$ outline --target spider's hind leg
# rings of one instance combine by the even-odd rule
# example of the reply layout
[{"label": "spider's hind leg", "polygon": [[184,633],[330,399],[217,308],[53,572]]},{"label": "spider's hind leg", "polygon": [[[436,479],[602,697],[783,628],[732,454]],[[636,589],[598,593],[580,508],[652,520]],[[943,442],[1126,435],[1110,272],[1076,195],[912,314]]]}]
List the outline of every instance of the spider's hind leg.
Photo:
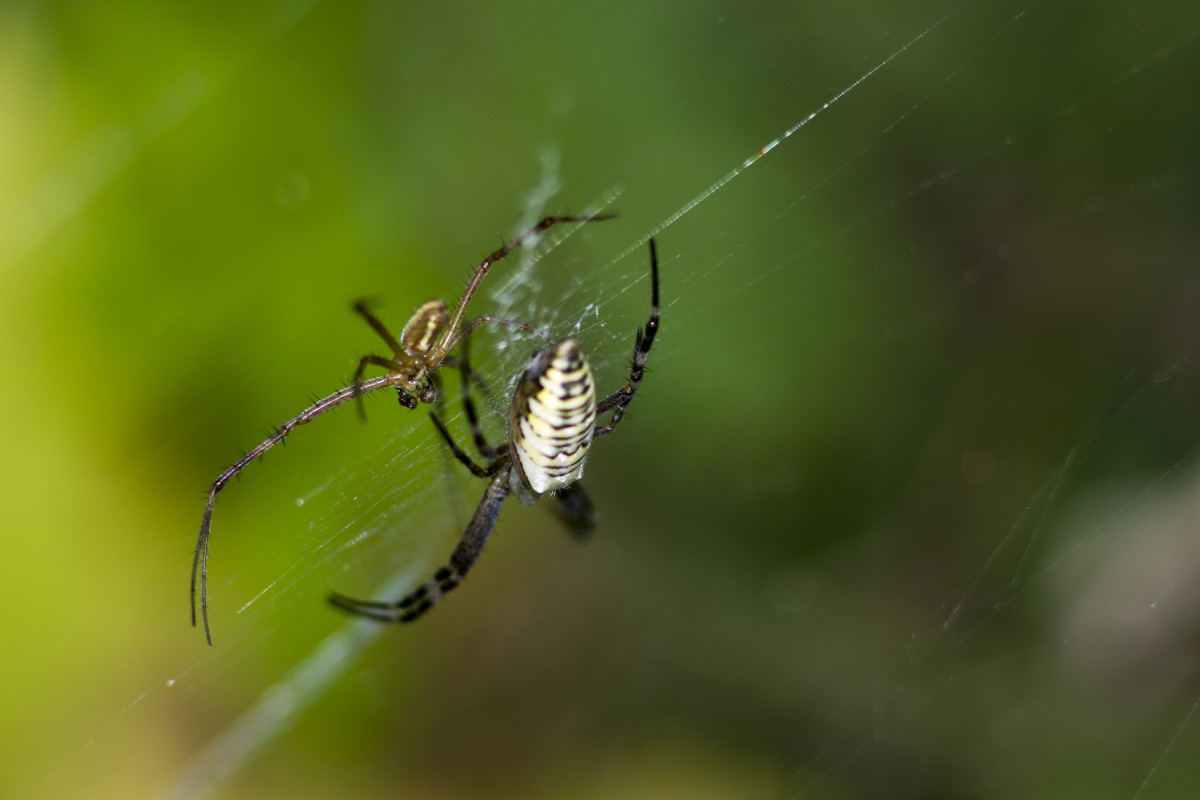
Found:
[{"label": "spider's hind leg", "polygon": [[462,538],[452,553],[449,561],[419,587],[396,602],[387,603],[358,600],[332,592],[329,599],[332,604],[348,612],[384,622],[403,623],[414,621],[434,606],[449,592],[458,586],[477,559],[493,529],[502,504],[509,491],[509,470],[502,470],[493,477]]},{"label": "spider's hind leg", "polygon": [[575,537],[582,540],[588,538],[594,528],[596,516],[593,504],[586,493],[579,484],[576,483],[558,491],[555,495],[557,502],[555,509],[559,517],[566,525],[570,533]]}]

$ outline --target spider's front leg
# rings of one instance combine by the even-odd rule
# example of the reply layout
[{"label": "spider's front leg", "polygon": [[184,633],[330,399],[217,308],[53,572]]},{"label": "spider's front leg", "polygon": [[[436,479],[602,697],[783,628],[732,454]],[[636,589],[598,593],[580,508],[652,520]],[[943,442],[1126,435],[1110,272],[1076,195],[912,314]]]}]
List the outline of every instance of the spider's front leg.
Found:
[{"label": "spider's front leg", "polygon": [[462,538],[452,553],[449,561],[419,587],[396,602],[387,603],[358,600],[332,592],[328,600],[335,606],[351,613],[386,622],[404,623],[413,621],[430,609],[459,584],[476,561],[493,529],[502,504],[509,492],[509,469],[503,469],[493,477]]}]

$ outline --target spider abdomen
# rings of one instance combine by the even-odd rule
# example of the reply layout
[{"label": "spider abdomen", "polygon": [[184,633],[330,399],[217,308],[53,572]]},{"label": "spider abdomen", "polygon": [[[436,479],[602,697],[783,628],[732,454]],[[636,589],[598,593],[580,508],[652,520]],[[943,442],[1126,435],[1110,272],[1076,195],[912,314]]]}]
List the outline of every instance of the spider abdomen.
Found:
[{"label": "spider abdomen", "polygon": [[522,483],[536,496],[568,487],[580,479],[587,451],[593,436],[596,414],[596,393],[593,375],[585,355],[575,340],[565,339],[553,347],[535,353],[520,381],[514,396],[509,418],[509,440],[517,475]]},{"label": "spider abdomen", "polygon": [[449,315],[445,300],[435,299],[426,302],[419,307],[405,325],[400,337],[400,342],[404,349],[412,354],[424,355],[431,350],[447,324]]}]

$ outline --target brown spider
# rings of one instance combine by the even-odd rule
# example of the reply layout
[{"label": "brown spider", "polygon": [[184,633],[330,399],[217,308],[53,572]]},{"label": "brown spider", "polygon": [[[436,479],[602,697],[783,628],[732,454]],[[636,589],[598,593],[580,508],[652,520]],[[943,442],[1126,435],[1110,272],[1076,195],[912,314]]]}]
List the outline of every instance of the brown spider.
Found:
[{"label": "brown spider", "polygon": [[[398,340],[360,301],[353,308],[387,344],[394,356],[367,355],[360,360],[350,385],[317,401],[294,418],[282,424],[266,439],[221,473],[213,482],[209,491],[194,555],[191,580],[192,625],[197,625],[196,598],[199,583],[200,614],[208,643],[212,643],[208,614],[207,591],[207,562],[212,516],[217,493],[248,465],[284,439],[297,426],[305,424],[352,399],[356,400],[362,413],[361,399],[363,395],[388,387],[397,388],[400,404],[414,410],[418,403],[432,403],[438,395],[436,373],[442,364],[454,359],[449,355],[476,328],[485,323],[501,324],[541,335],[529,325],[485,315],[464,321],[466,309],[491,266],[537,235],[556,224],[571,222],[582,223],[610,219],[613,215],[546,217],[512,241],[488,255],[477,267],[451,315],[445,301],[437,299],[422,304],[407,322]],[[363,373],[368,366],[378,366],[387,371],[384,375],[364,380]]]}]

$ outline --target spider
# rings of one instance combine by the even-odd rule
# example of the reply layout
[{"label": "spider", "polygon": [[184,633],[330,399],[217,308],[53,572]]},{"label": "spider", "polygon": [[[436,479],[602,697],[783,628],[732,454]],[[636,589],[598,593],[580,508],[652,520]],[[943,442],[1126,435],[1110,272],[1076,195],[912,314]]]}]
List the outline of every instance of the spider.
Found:
[{"label": "spider", "polygon": [[[477,560],[495,524],[502,504],[511,491],[525,504],[531,504],[547,494],[553,494],[571,531],[579,538],[588,533],[595,523],[592,503],[579,484],[591,440],[611,433],[621,421],[642,380],[647,357],[659,327],[659,284],[655,240],[650,238],[652,306],[646,327],[637,331],[628,384],[597,403],[595,382],[587,358],[574,338],[566,338],[533,354],[514,392],[507,425],[508,441],[496,446],[489,445],[481,431],[469,388],[470,378],[466,355],[461,360],[464,410],[479,454],[489,463],[480,467],[455,441],[435,412],[430,414],[433,423],[456,458],[477,476],[491,480],[450,560],[421,585],[396,602],[369,602],[331,593],[329,602],[346,611],[384,622],[406,623],[418,619],[458,585]],[[612,410],[608,424],[596,425],[597,415]]]},{"label": "spider", "polygon": [[[192,626],[197,625],[196,598],[199,583],[200,613],[207,642],[212,644],[208,613],[207,582],[208,549],[213,511],[218,492],[248,465],[284,439],[297,426],[305,424],[352,399],[358,403],[359,413],[363,417],[362,396],[387,387],[397,388],[400,404],[414,410],[418,403],[433,403],[438,395],[437,369],[444,363],[456,363],[452,353],[474,329],[486,323],[500,324],[541,335],[529,325],[485,315],[464,322],[465,311],[491,266],[553,225],[569,222],[583,223],[611,219],[613,214],[585,216],[551,216],[544,218],[512,241],[489,254],[474,271],[452,314],[443,300],[435,299],[422,304],[406,323],[398,340],[360,301],[352,307],[385,342],[394,355],[390,358],[372,354],[360,359],[350,385],[317,401],[294,418],[282,424],[268,437],[220,474],[210,486],[194,555],[191,580]],[[377,366],[386,370],[385,375],[363,380],[367,366]]]}]

